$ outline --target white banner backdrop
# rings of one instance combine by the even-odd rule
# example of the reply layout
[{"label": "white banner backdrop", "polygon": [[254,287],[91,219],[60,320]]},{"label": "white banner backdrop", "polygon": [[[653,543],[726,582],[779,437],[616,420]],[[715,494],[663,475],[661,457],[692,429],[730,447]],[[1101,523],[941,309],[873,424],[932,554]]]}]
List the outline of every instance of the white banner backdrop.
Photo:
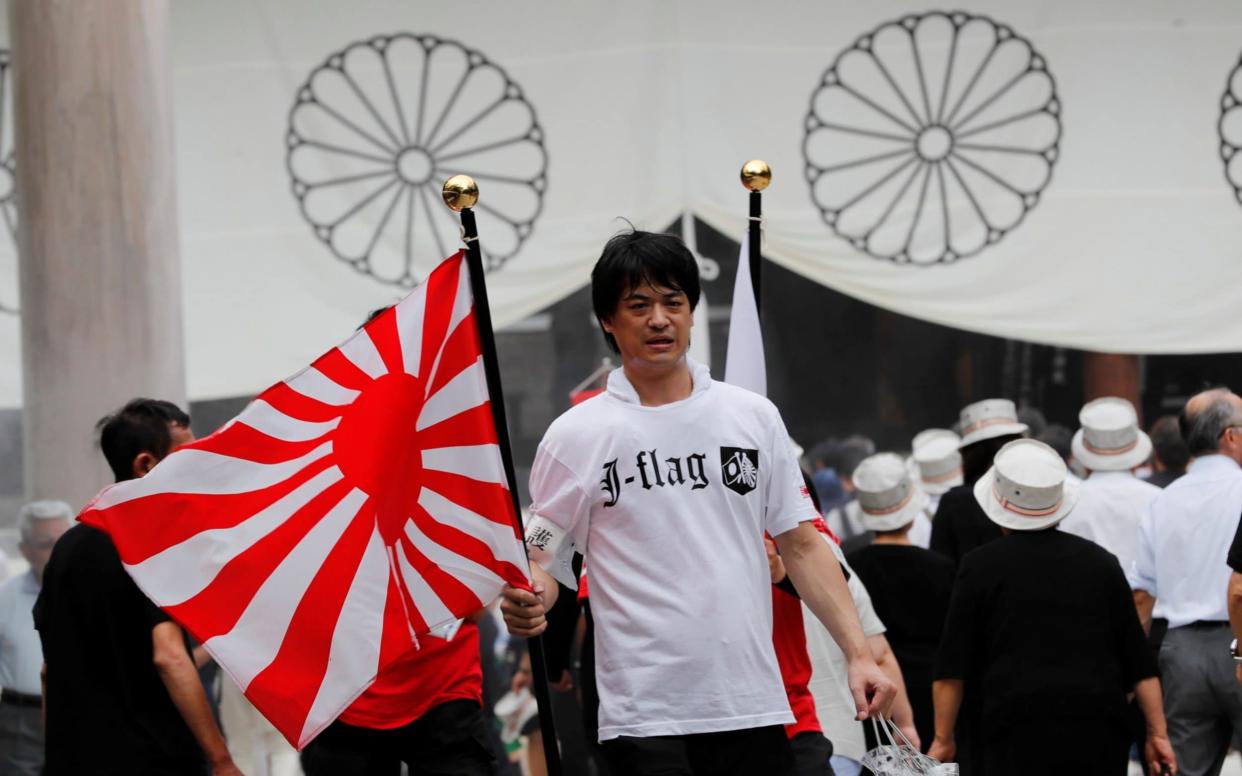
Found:
[{"label": "white banner backdrop", "polygon": [[[745,227],[746,194],[736,179],[741,162],[756,156],[771,162],[775,180],[765,196],[766,257],[841,292],[914,317],[989,334],[1094,350],[1152,353],[1242,351],[1237,288],[1242,278],[1242,153],[1225,160],[1242,141],[1242,4],[1234,2],[982,2],[953,15],[953,6],[924,2],[796,2],[758,6],[736,0],[625,3],[448,3],[224,0],[173,5],[174,92],[189,388],[194,399],[255,393],[346,336],[373,307],[392,301],[458,243],[452,220],[435,193],[447,175],[469,170],[481,185],[481,243],[500,265],[488,275],[495,319],[503,327],[584,286],[603,240],[629,220],[641,228],[662,228],[686,210],[739,239]],[[0,407],[20,404],[19,318],[0,311]],[[13,241],[0,238],[0,307],[16,289]],[[12,145],[0,131],[0,155]]]}]

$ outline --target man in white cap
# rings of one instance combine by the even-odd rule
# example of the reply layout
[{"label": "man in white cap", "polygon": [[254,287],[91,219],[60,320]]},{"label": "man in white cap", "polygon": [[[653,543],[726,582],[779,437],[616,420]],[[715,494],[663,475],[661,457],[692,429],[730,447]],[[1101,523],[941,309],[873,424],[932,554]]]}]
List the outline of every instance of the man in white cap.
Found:
[{"label": "man in white cap", "polygon": [[934,519],[929,547],[958,563],[967,552],[1000,536],[999,530],[985,515],[974,500],[971,488],[992,464],[993,456],[1002,446],[1026,433],[1029,427],[1018,421],[1015,403],[1006,399],[988,399],[968,405],[961,411],[960,422],[962,439],[959,448],[962,458],[963,484],[949,490],[943,495]]},{"label": "man in white cap", "polygon": [[952,591],[955,571],[952,563],[943,556],[915,545],[910,538],[912,528],[923,515],[928,496],[912,482],[909,471],[899,456],[883,452],[864,460],[855,473],[856,494],[865,526],[875,535],[872,544],[848,555],[848,561],[869,592],[878,617],[888,626],[888,640],[899,664],[920,740],[929,745],[934,734],[931,694],[932,669]]},{"label": "man in white cap", "polygon": [[1156,602],[1169,624],[1159,655],[1159,665],[1166,692],[1166,707],[1170,736],[1185,775],[1219,774],[1231,740],[1242,733],[1242,690],[1235,681],[1226,591],[1229,585],[1228,549],[1242,513],[1242,398],[1222,387],[1191,396],[1178,418],[1192,460],[1185,474],[1159,493],[1139,523],[1137,557],[1128,574],[1142,621],[1149,622]]},{"label": "man in white cap", "polygon": [[1058,773],[1123,776],[1128,772],[1129,737],[1124,726],[1128,693],[1134,692],[1146,718],[1149,736],[1144,759],[1158,774],[1163,766],[1178,772],[1165,724],[1159,679],[1130,597],[1125,577],[1114,556],[1093,543],[1053,528],[1075,508],[1078,486],[1066,482],[1067,466],[1053,449],[1039,441],[1022,439],[1008,443],[996,454],[994,465],[974,486],[975,500],[1006,536],[967,555],[960,566],[937,663],[933,690],[936,721],[931,755],[945,762],[956,758],[955,726],[965,686],[977,692],[982,714],[972,754],[980,774],[1011,776]]},{"label": "man in white cap", "polygon": [[1148,435],[1139,429],[1137,415],[1132,404],[1123,398],[1106,397],[1086,403],[1079,415],[1080,427],[1071,442],[1074,457],[1089,474],[1080,488],[1080,500],[1072,515],[1062,522],[1061,530],[1092,540],[1115,555],[1124,569],[1129,569],[1135,558],[1139,521],[1161,488],[1135,477],[1134,470],[1148,460],[1153,449]]}]

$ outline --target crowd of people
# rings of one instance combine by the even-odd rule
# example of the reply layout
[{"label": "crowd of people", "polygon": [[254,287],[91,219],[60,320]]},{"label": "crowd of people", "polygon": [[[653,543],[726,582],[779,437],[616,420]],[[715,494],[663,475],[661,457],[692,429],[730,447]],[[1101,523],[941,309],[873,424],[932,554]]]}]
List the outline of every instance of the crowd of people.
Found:
[{"label": "crowd of people", "polygon": [[[1131,402],[1108,396],[1084,404],[1075,430],[1047,424],[1038,412],[995,397],[967,405],[951,428],[921,430],[903,451],[879,451],[862,435],[830,440],[802,455],[768,399],[718,381],[686,355],[699,293],[698,264],[676,237],[635,231],[612,238],[592,273],[592,299],[603,337],[622,360],[603,393],[568,410],[549,427],[532,467],[526,531],[532,583],[506,587],[499,603],[420,639],[421,647],[386,665],[374,683],[300,754],[306,775],[517,774],[513,750],[525,747],[525,772],[541,774],[543,753],[555,747],[574,776],[791,776],[865,773],[869,752],[892,739],[974,776],[1047,773],[1122,776],[1135,758],[1147,774],[1216,775],[1242,727],[1242,658],[1233,639],[1242,627],[1242,399],[1225,388],[1206,390],[1144,432]],[[0,585],[0,774],[237,774],[215,707],[210,657],[133,584],[106,533],[74,521],[67,503],[38,500],[19,513],[20,550],[30,570]],[[99,423],[100,445],[117,481],[141,477],[192,436],[189,416],[168,402],[138,398]],[[534,707],[528,637],[541,637],[562,740],[544,742]]]}]

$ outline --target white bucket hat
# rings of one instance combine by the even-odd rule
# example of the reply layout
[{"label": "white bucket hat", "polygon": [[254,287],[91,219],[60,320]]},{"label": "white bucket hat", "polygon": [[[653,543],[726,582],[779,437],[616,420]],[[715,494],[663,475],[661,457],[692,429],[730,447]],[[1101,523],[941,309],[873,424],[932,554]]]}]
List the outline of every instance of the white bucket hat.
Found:
[{"label": "white bucket hat", "polygon": [[934,495],[941,495],[954,487],[963,483],[962,460],[959,450],[960,438],[954,432],[944,429],[929,429],[917,434],[912,443],[912,457],[919,486],[924,492]]},{"label": "white bucket hat", "polygon": [[1071,445],[1074,458],[1088,469],[1103,471],[1126,471],[1142,464],[1151,456],[1152,444],[1148,435],[1139,429],[1136,411],[1130,401],[1117,397],[1107,397],[1088,402],[1079,413],[1081,427],[1073,437]]},{"label": "white bucket hat", "polygon": [[987,399],[966,406],[960,413],[960,422],[962,439],[959,447],[965,447],[978,442],[1001,436],[1024,433],[1029,430],[1027,425],[1018,421],[1016,408],[1013,402],[1007,399]]},{"label": "white bucket hat", "polygon": [[862,514],[863,524],[867,529],[877,531],[889,531],[898,529],[913,521],[926,504],[927,496],[913,484],[908,470],[901,457],[892,453],[881,453],[867,458],[859,464],[853,476],[858,505]]},{"label": "white bucket hat", "polygon": [[1044,443],[1028,439],[1019,439],[1006,444],[995,456],[993,466],[974,485],[974,496],[989,518],[1000,526],[1017,531],[1039,530],[1054,525],[1070,513],[1078,499],[1078,484],[1066,481],[1067,467],[1057,452]]}]

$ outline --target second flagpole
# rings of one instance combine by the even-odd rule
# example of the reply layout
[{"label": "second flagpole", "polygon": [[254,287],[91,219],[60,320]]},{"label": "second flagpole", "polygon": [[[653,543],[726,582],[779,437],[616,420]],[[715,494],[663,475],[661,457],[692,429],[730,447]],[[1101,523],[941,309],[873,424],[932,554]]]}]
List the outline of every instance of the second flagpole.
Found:
[{"label": "second flagpole", "polygon": [[[444,184],[443,197],[446,204],[460,215],[476,318],[480,339],[489,399],[505,474],[519,528],[524,533],[509,435],[498,359],[492,325],[482,258],[473,208],[479,197],[477,184],[469,176],[455,175]],[[548,776],[563,776],[559,749],[551,703],[542,638],[528,638],[534,692],[537,704]]]},{"label": "second flagpole", "polygon": [[740,177],[743,184],[749,191],[748,256],[750,278],[755,299],[756,310],[761,316],[763,307],[761,291],[762,271],[762,191],[768,187],[771,180],[771,170],[768,164],[762,160],[754,159],[745,163],[741,170]]}]

